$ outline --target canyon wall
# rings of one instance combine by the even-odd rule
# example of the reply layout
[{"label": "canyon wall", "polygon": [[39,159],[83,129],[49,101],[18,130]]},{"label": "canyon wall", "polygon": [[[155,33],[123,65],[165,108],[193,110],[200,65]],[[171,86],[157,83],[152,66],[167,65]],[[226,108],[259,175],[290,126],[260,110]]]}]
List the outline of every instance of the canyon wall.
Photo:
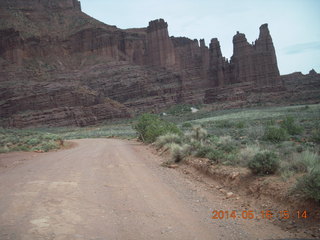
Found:
[{"label": "canyon wall", "polygon": [[37,11],[45,9],[58,10],[70,9],[74,9],[78,11],[81,11],[81,6],[80,1],[76,0],[4,0],[0,1],[0,9],[11,10],[33,11]]},{"label": "canyon wall", "polygon": [[[274,95],[276,100],[288,95],[284,94],[290,81],[280,76],[278,68],[275,50],[267,24],[261,25],[258,39],[252,44],[248,43],[244,34],[238,32],[233,38],[234,52],[230,60],[223,57],[218,39],[214,37],[207,47],[204,40],[193,40],[183,37],[169,37],[168,24],[162,19],[150,21],[146,28],[124,30],[100,22],[90,17],[81,11],[80,2],[75,0],[5,0],[0,3],[0,126],[21,127],[40,125],[58,126],[63,125],[77,125],[82,126],[99,123],[107,119],[129,117],[147,111],[158,112],[167,107],[179,103],[215,103],[240,101],[251,103],[262,102]],[[314,93],[308,102],[318,101]]]}]

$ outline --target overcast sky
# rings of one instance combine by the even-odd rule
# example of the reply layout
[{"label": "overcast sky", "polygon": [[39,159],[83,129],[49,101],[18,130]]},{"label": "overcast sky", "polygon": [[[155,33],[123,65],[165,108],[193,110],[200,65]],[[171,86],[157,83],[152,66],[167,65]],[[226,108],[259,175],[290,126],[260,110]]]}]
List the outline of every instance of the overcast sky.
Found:
[{"label": "overcast sky", "polygon": [[279,69],[281,74],[285,74],[300,71],[307,74],[311,68],[315,69],[319,74],[320,70],[320,0],[81,0],[82,7],[82,11],[95,18],[109,25],[115,25],[121,29],[140,27],[146,27],[150,20],[161,18],[168,22],[170,36],[184,36],[193,39],[199,39],[204,38],[207,46],[212,38],[216,37],[219,39],[223,55],[228,58],[232,57],[233,48],[232,39],[236,31],[244,33],[250,43],[256,40],[259,34],[259,28],[261,24],[268,23],[275,47],[278,60]]}]

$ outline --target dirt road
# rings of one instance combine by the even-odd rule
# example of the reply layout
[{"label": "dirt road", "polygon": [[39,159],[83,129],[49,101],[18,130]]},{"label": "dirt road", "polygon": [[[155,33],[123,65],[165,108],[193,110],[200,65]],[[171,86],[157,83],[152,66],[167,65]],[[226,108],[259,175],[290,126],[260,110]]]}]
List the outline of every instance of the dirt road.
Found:
[{"label": "dirt road", "polygon": [[34,153],[1,154],[2,162],[14,161],[20,163],[15,166],[0,169],[0,240],[11,239],[35,240],[39,239],[76,240],[149,239],[265,239],[284,238],[293,236],[267,221],[232,219],[215,220],[211,219],[213,210],[227,210],[231,211],[233,206],[228,203],[223,195],[205,189],[200,183],[173,169],[160,167],[161,159],[141,144],[134,142],[110,139],[86,139],[75,141],[77,146],[67,150],[40,154]]}]

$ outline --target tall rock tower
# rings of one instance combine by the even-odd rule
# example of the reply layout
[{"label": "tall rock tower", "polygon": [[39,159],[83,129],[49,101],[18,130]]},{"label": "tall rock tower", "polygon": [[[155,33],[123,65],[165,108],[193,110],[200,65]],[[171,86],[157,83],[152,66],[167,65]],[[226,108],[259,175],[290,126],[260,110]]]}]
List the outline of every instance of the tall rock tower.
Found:
[{"label": "tall rock tower", "polygon": [[256,82],[260,85],[272,85],[279,84],[280,79],[280,75],[277,64],[277,60],[275,50],[271,36],[269,32],[268,25],[264,23],[260,28],[260,32],[258,40],[256,40],[255,45],[255,51],[257,56],[255,60],[257,61],[255,63],[257,71],[260,73],[256,78]]},{"label": "tall rock tower", "polygon": [[149,26],[147,28],[147,58],[148,64],[155,66],[167,67],[168,68],[173,67],[175,63],[175,56],[173,43],[169,37],[168,30],[168,25],[163,19],[160,19],[149,22]]},{"label": "tall rock tower", "polygon": [[234,48],[234,52],[230,62],[232,70],[232,74],[235,82],[253,82],[259,86],[276,85],[280,83],[280,76],[277,64],[275,50],[269,30],[267,24],[263,24],[260,28],[260,32],[259,37],[253,44],[249,44],[244,34],[237,32],[233,39]]}]

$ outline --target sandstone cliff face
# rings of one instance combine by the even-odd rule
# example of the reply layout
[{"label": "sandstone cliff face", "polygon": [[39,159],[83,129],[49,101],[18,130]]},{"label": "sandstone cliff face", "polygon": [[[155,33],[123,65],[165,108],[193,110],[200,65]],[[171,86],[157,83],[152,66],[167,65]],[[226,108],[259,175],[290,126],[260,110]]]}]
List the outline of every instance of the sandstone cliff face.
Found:
[{"label": "sandstone cliff face", "polygon": [[80,11],[81,11],[81,5],[79,1],[75,0],[53,0],[55,1],[49,0],[27,0],[29,1],[23,0],[2,0],[0,3],[0,8],[3,9],[17,10],[28,11],[37,11],[45,9],[61,10],[70,9],[74,9]]},{"label": "sandstone cliff face", "polygon": [[314,74],[310,73],[305,75],[301,73],[294,73],[279,77],[282,84],[276,87],[269,85],[261,87],[252,82],[246,82],[234,84],[216,88],[208,89],[205,96],[205,103],[214,103],[214,107],[217,109],[238,108],[254,106],[262,106],[260,105],[268,106],[294,104],[311,104],[320,103],[320,74]]},{"label": "sandstone cliff face", "polygon": [[165,67],[169,68],[175,65],[175,56],[174,51],[173,44],[169,37],[168,33],[167,24],[163,19],[153,21],[149,22],[149,25],[147,29],[147,36],[146,40],[147,50],[147,63],[152,66],[161,67]]},{"label": "sandstone cliff face", "polygon": [[235,82],[253,82],[260,86],[271,85],[275,85],[279,84],[280,80],[280,76],[279,71],[277,65],[276,55],[271,36],[270,35],[267,24],[263,24],[260,28],[260,32],[259,37],[252,45],[248,43],[244,34],[238,33],[234,36],[233,40],[234,48],[234,53],[231,59],[230,63],[233,69],[233,76]]},{"label": "sandstone cliff face", "polygon": [[[170,105],[185,102],[202,102],[213,103],[230,102],[255,103],[269,98],[280,99],[287,87],[295,92],[300,89],[289,84],[287,78],[280,78],[275,51],[267,24],[261,25],[259,37],[253,45],[248,43],[244,34],[238,33],[233,37],[234,53],[230,61],[223,57],[218,39],[212,38],[208,48],[203,40],[193,40],[182,37],[169,37],[168,24],[162,19],[151,21],[146,28],[121,30],[114,26],[104,24],[81,12],[80,2],[75,0],[7,0],[0,3],[0,126],[21,127],[40,125],[77,125],[81,126],[98,123],[106,119],[128,117],[144,111],[158,111]],[[317,99],[314,93],[308,102]],[[316,84],[314,79],[309,85]]]}]

